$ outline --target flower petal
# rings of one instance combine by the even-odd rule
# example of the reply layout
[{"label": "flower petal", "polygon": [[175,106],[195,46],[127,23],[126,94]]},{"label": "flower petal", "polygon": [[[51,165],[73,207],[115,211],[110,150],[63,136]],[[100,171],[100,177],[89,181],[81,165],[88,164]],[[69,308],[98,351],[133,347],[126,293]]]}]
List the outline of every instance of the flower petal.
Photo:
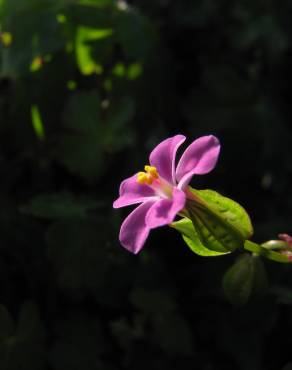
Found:
[{"label": "flower petal", "polygon": [[145,219],[146,214],[153,205],[153,201],[143,203],[137,207],[134,211],[130,213],[124,221],[121,226],[119,237],[121,244],[129,251],[135,254],[139,252],[142,248],[148,236],[150,229],[146,224]]},{"label": "flower petal", "polygon": [[146,225],[150,228],[155,228],[161,226],[170,224],[174,220],[176,215],[180,211],[184,208],[186,198],[185,193],[181,190],[174,188],[173,193],[173,197],[170,199],[162,199],[154,203],[152,207],[149,210],[146,216]]},{"label": "flower petal", "polygon": [[167,181],[172,184],[176,184],[175,175],[175,157],[178,147],[186,140],[185,136],[181,135],[177,135],[167,139],[163,141],[157,146],[154,149],[151,153],[149,158],[151,166],[155,166],[157,169],[160,176]]},{"label": "flower petal", "polygon": [[178,188],[183,189],[188,184],[191,179],[193,175],[198,174],[198,175],[205,174],[211,171],[216,165],[220,150],[220,144],[218,139],[212,135],[201,137],[193,142],[185,151],[182,156],[177,166],[176,171],[176,178],[179,183]]},{"label": "flower petal", "polygon": [[113,202],[113,208],[118,208],[147,201],[153,199],[153,200],[158,199],[153,189],[146,185],[140,184],[137,181],[137,173],[131,177],[126,179],[121,183],[119,191],[120,195],[118,199]]}]

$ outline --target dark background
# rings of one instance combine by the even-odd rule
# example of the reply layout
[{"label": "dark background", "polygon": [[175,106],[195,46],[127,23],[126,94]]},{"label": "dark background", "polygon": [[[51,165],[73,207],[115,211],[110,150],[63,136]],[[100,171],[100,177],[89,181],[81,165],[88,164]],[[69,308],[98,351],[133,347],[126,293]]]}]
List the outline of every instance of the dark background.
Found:
[{"label": "dark background", "polygon": [[118,236],[120,224],[131,209],[112,210],[112,202],[117,197],[120,181],[143,168],[153,147],[162,140],[177,133],[186,134],[189,143],[200,135],[214,134],[221,140],[222,148],[219,163],[212,173],[194,179],[192,185],[198,189],[211,188],[240,202],[250,214],[255,230],[254,240],[260,242],[277,237],[278,232],[292,232],[291,215],[292,132],[291,115],[292,6],[289,0],[136,0],[128,4],[109,0],[0,0],[0,305],[0,370],[97,370],[136,369],[265,370],[289,370],[292,365],[291,333],[292,273],[290,266],[264,261],[269,283],[267,291],[253,297],[242,307],[233,307],[223,294],[221,283],[223,274],[234,262],[237,255],[214,258],[199,257],[190,251],[176,231],[166,227],[152,231],[143,251],[137,256],[131,255],[119,245]]}]

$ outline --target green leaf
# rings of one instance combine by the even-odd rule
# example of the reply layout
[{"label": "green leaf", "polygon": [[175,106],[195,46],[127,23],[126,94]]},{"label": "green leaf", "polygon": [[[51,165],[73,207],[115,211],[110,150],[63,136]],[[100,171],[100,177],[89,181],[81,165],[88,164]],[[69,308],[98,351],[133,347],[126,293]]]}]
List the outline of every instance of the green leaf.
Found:
[{"label": "green leaf", "polygon": [[218,256],[230,253],[231,252],[227,250],[224,252],[220,252],[209,249],[206,247],[204,245],[201,241],[197,232],[191,220],[187,218],[184,218],[180,220],[171,224],[170,226],[174,228],[181,233],[184,240],[190,249],[195,253],[201,256]]},{"label": "green leaf", "polygon": [[222,218],[239,230],[243,237],[246,239],[250,238],[253,234],[253,227],[249,216],[243,207],[239,204],[233,200],[222,195],[215,191],[208,189],[203,190],[195,190],[195,194],[196,194],[202,199],[207,202],[209,207],[220,214]]},{"label": "green leaf", "polygon": [[267,282],[266,275],[264,268],[261,262],[257,256],[249,254],[243,254],[225,274],[223,278],[223,288],[226,295],[229,301],[233,304],[237,306],[241,306],[247,303],[253,293],[260,293],[265,291],[267,286]]},{"label": "green leaf", "polygon": [[220,252],[232,251],[243,246],[244,241],[252,235],[253,229],[249,217],[244,209],[237,203],[230,199],[225,197],[214,191],[210,190],[204,190],[198,191],[190,188],[193,198],[192,200],[188,200],[186,208],[202,243],[208,249]]},{"label": "green leaf", "polygon": [[273,261],[283,263],[291,263],[291,254],[290,256],[285,254],[285,250],[284,253],[277,252],[269,249],[268,249],[262,245],[246,240],[244,244],[244,249],[254,253],[262,256]]}]

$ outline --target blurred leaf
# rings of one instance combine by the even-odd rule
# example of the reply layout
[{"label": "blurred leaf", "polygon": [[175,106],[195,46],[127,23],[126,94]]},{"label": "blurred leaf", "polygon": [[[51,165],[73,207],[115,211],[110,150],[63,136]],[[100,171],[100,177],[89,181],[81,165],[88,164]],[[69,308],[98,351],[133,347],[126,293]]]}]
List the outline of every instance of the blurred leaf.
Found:
[{"label": "blurred leaf", "polygon": [[41,10],[56,6],[58,4],[59,0],[28,0],[30,1],[24,0],[2,0],[3,12],[4,15],[13,15],[14,13],[18,13],[28,11],[41,11]]},{"label": "blurred leaf", "polygon": [[223,288],[226,295],[229,301],[233,304],[237,306],[241,306],[247,303],[253,293],[261,293],[265,292],[267,285],[267,280],[265,271],[262,263],[259,258],[253,255],[248,254],[244,254],[234,263],[232,267],[228,269],[223,278]]},{"label": "blurred leaf", "polygon": [[83,26],[91,28],[100,29],[104,29],[108,28],[112,26],[112,16],[113,10],[110,4],[106,4],[107,0],[100,0],[85,1],[83,2],[78,0],[72,2],[69,0],[64,0],[70,2],[69,6],[66,7],[69,22],[77,26]]},{"label": "blurred leaf", "polygon": [[100,104],[100,100],[99,95],[95,92],[89,93],[75,93],[69,100],[63,114],[65,127],[68,129],[68,133],[61,136],[58,144],[57,153],[58,159],[71,171],[78,174],[87,179],[96,179],[103,170],[104,160],[104,154],[102,148],[103,135],[101,131]]},{"label": "blurred leaf", "polygon": [[103,173],[106,162],[107,152],[117,151],[128,145],[132,141],[131,129],[125,130],[127,124],[132,118],[134,111],[134,105],[132,99],[126,96],[109,102],[109,107],[102,111],[100,97],[95,91],[88,93],[75,93],[69,100],[63,114],[64,120],[64,124],[68,132],[62,135],[58,143],[57,156],[60,162],[64,164],[69,170],[89,180],[95,179]]},{"label": "blurred leaf", "polygon": [[57,220],[64,219],[85,218],[88,211],[95,208],[100,204],[92,199],[90,199],[86,196],[79,198],[74,197],[72,193],[66,192],[50,194],[41,194],[33,198],[28,205],[20,207],[21,212],[30,215],[41,218],[50,219],[55,219]]},{"label": "blurred leaf", "polygon": [[101,102],[99,94],[95,90],[90,92],[80,92],[72,94],[69,99],[63,113],[63,119],[65,127],[70,130],[79,134],[85,134],[93,132],[99,127],[100,123]]},{"label": "blurred leaf", "polygon": [[115,2],[115,0],[77,0],[77,3],[83,5],[87,6],[91,6],[102,7],[108,5],[113,5]]},{"label": "blurred leaf", "polygon": [[[207,61],[201,60],[207,66],[202,69],[201,82],[200,86],[191,90],[187,97],[182,103],[183,113],[190,124],[196,124],[196,129],[203,133],[209,130],[212,132],[240,127],[243,125],[247,126],[247,121],[254,117],[253,107],[255,103],[255,93],[253,84],[242,77],[235,68],[227,67],[225,63],[221,64],[219,63],[209,65]],[[216,115],[216,120],[213,119]],[[212,108],[210,111],[210,105]]]},{"label": "blurred leaf", "polygon": [[286,50],[288,46],[288,42],[286,34],[283,29],[279,23],[275,14],[266,14],[249,21],[245,25],[240,32],[233,34],[234,40],[234,46],[238,48],[249,48],[256,45],[260,45],[267,50],[272,58],[279,58],[282,52]]},{"label": "blurred leaf", "polygon": [[191,220],[187,218],[184,218],[176,222],[173,222],[170,226],[174,228],[182,234],[183,239],[190,249],[195,253],[201,256],[218,256],[230,253],[230,251],[220,252],[209,249],[205,247],[203,243],[202,243],[196,230]]},{"label": "blurred leaf", "polygon": [[148,19],[136,9],[127,6],[125,10],[120,10],[116,12],[115,19],[115,34],[117,39],[120,43],[123,49],[125,54],[128,58],[132,58],[138,60],[144,60],[148,58],[152,53],[154,44],[155,44],[154,29]]},{"label": "blurred leaf", "polygon": [[132,98],[128,96],[124,96],[119,99],[110,102],[109,107],[106,113],[106,128],[104,132],[104,145],[106,149],[110,152],[118,151],[129,145],[133,142],[134,138],[134,133],[132,129],[128,124],[133,119],[135,111],[135,106],[134,102]]},{"label": "blurred leaf", "polygon": [[235,305],[240,306],[246,304],[250,297],[252,290],[253,279],[254,269],[253,261],[254,257],[250,255],[245,254],[239,258],[236,262],[225,274],[223,280],[223,288],[226,295],[230,302]]},{"label": "blurred leaf", "polygon": [[22,1],[5,1],[3,13],[6,27],[12,35],[13,41],[9,49],[5,50],[2,60],[1,72],[2,76],[15,78],[16,76],[28,73],[30,69],[31,62],[36,56],[45,54],[55,52],[63,48],[65,44],[62,32],[61,26],[57,21],[53,9],[56,4],[56,1]]}]

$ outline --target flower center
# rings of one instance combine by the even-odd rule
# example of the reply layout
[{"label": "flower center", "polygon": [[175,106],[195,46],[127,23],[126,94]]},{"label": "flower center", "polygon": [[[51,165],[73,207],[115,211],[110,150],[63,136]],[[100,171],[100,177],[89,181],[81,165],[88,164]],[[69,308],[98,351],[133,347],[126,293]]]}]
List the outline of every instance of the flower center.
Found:
[{"label": "flower center", "polygon": [[155,190],[156,194],[163,198],[172,198],[173,186],[166,181],[162,178],[160,177],[156,167],[147,165],[144,167],[145,171],[146,172],[139,172],[137,175],[137,182],[140,184],[147,185],[151,187],[151,188]]},{"label": "flower center", "polygon": [[144,168],[145,172],[139,172],[137,175],[137,182],[140,184],[152,185],[153,181],[154,181],[159,178],[159,175],[157,170],[156,167],[147,165]]}]

